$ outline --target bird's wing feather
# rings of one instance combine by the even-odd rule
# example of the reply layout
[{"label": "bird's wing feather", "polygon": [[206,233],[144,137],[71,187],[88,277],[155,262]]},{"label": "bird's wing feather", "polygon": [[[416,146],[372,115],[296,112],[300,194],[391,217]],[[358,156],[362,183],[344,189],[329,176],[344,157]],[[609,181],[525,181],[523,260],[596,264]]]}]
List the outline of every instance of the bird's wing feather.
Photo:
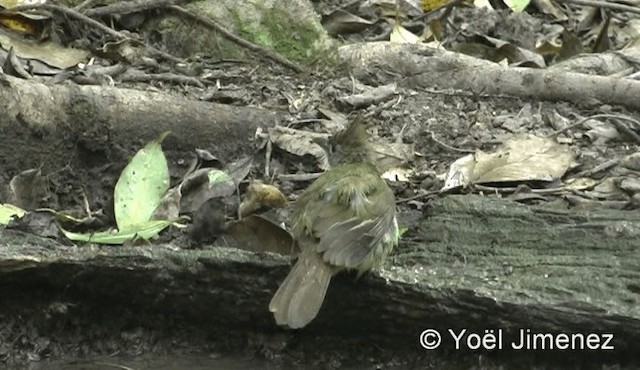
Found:
[{"label": "bird's wing feather", "polygon": [[306,214],[303,218],[311,233],[318,243],[316,251],[323,255],[324,260],[335,266],[350,268],[357,268],[360,264],[379,244],[385,235],[391,230],[394,223],[395,209],[393,193],[386,185],[380,186],[371,186],[382,181],[375,171],[355,171],[347,172],[344,176],[330,182],[319,179],[314,185],[318,188],[309,194],[318,194],[316,198],[304,200],[303,208],[314,210],[309,218]]},{"label": "bird's wing feather", "polygon": [[363,220],[358,218],[353,218],[336,225],[328,229],[318,245],[318,251],[323,253],[324,260],[333,265],[342,266],[352,269],[359,267],[364,260],[382,241],[384,237],[391,229],[395,213],[391,212],[390,213],[376,218]]}]

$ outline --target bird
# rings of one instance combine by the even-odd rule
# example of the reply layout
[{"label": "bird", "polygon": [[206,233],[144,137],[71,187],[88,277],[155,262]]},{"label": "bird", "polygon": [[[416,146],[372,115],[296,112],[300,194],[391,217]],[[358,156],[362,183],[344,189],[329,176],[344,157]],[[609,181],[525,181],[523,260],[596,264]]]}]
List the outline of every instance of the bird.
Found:
[{"label": "bird", "polygon": [[332,166],[315,180],[296,200],[292,213],[291,232],[300,249],[297,261],[270,301],[269,309],[278,325],[294,329],[303,328],[316,317],[323,303],[331,278],[342,270],[356,270],[358,277],[366,272],[380,268],[398,241],[399,235],[394,194],[381,175],[368,140],[362,116],[358,117],[349,124],[346,130],[329,140],[329,159]]}]

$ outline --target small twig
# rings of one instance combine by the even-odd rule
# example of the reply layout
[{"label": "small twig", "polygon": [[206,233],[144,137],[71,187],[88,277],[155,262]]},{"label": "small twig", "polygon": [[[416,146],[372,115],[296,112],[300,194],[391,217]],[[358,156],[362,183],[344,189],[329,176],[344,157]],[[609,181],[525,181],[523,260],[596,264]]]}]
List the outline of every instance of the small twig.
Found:
[{"label": "small twig", "polygon": [[451,0],[437,7],[426,12],[422,15],[415,19],[414,22],[420,20],[430,17],[434,14],[438,12],[443,9],[446,9],[440,17],[445,18],[450,14],[452,8],[455,6],[462,4],[464,2],[461,0]]},{"label": "small twig", "polygon": [[239,37],[228,31],[216,22],[211,19],[195,14],[177,5],[171,5],[166,7],[184,16],[216,31],[230,41],[240,46],[248,49],[282,65],[283,65],[299,73],[303,72],[302,67],[295,63],[286,59],[273,51],[256,44],[250,42]]},{"label": "small twig", "polygon": [[119,39],[125,39],[126,37],[122,34],[87,16],[71,8],[46,3],[44,4],[37,4],[20,6],[9,9],[3,9],[2,12],[18,12],[34,10],[46,10],[59,13],[81,21],[91,26],[96,28],[113,37]]},{"label": "small twig", "polygon": [[92,216],[92,214],[88,199],[84,190],[85,189],[81,189],[81,194],[83,205],[84,210],[86,213],[87,217],[91,218]]},{"label": "small twig", "polygon": [[441,193],[441,191],[437,190],[435,191],[431,191],[424,193],[415,195],[410,197],[398,199],[396,200],[396,204],[399,204],[414,200],[415,200],[436,195]]},{"label": "small twig", "polygon": [[265,171],[264,169],[265,176],[270,176],[270,164],[273,147],[271,140],[267,139],[265,154]]},{"label": "small twig", "polygon": [[476,150],[466,149],[461,149],[453,147],[443,142],[442,142],[435,137],[435,133],[433,131],[429,130],[430,136],[431,134],[431,139],[439,145],[445,148],[446,149],[457,152],[466,153],[474,153],[475,151]]},{"label": "small twig", "polygon": [[619,164],[620,160],[616,158],[600,164],[591,169],[586,170],[579,172],[572,176],[572,178],[590,177],[600,172],[602,172],[614,167]]},{"label": "small twig", "polygon": [[631,122],[635,124],[640,128],[640,122],[630,117],[626,116],[611,114],[599,114],[584,118],[577,122],[555,131],[546,137],[553,137],[559,135],[559,134],[579,126],[587,122],[587,121],[602,118],[611,118],[623,120]]},{"label": "small twig", "polygon": [[640,0],[613,0],[614,3],[621,3],[632,6],[640,6]]},{"label": "small twig", "polygon": [[[90,26],[94,27],[113,37],[118,40],[130,39],[130,37],[107,26],[73,9],[66,7],[50,4],[36,4],[32,5],[27,5],[6,9],[0,10],[0,13],[39,10],[47,10],[47,11],[60,13],[83,22]],[[179,58],[143,43],[148,51],[155,55],[176,63],[184,63],[183,59]]]},{"label": "small twig", "polygon": [[242,212],[241,208],[242,204],[242,201],[240,193],[239,183],[236,182],[235,184],[236,188],[236,201],[238,206],[237,207],[237,218],[238,220],[242,220]]},{"label": "small twig", "polygon": [[277,175],[277,176],[279,180],[292,181],[309,181],[314,180],[323,174],[321,173],[306,173],[304,174],[281,174]]},{"label": "small twig", "polygon": [[[485,191],[502,194],[507,194],[516,192],[521,189],[518,187],[493,187],[484,185],[474,184],[474,188],[481,191]],[[529,193],[540,195],[546,195],[566,193],[567,189],[560,187],[556,188],[540,189],[529,189]]]},{"label": "small twig", "polygon": [[176,4],[177,1],[171,0],[135,0],[131,1],[122,1],[95,8],[88,9],[82,13],[92,17],[99,17],[116,15],[153,10]]},{"label": "small twig", "polygon": [[482,98],[502,99],[509,100],[519,100],[520,98],[516,96],[511,95],[491,94],[487,94],[472,92],[448,89],[449,90],[444,90],[425,88],[415,88],[420,91],[435,95],[447,96],[458,97],[470,97],[475,99]]},{"label": "small twig", "polygon": [[389,153],[378,150],[373,150],[373,153],[380,155],[387,158],[392,158],[397,160],[401,162],[406,162],[408,158],[404,158],[398,155],[392,154],[394,153]]},{"label": "small twig", "polygon": [[614,73],[607,75],[607,77],[612,78],[620,78],[630,76],[635,70],[635,68],[634,67],[631,67],[624,69],[615,73]]},{"label": "small twig", "polygon": [[179,84],[194,85],[202,88],[206,87],[199,79],[195,77],[179,75],[171,73],[148,74],[144,73],[139,73],[137,74],[123,75],[120,79],[120,81],[125,82],[149,82],[153,81],[168,82],[174,84]]},{"label": "small twig", "polygon": [[591,6],[599,8],[605,8],[633,13],[640,14],[640,8],[633,6],[626,5],[614,3],[606,1],[590,0],[560,0],[560,2],[565,3],[569,3],[579,5]]},{"label": "small twig", "polygon": [[103,0],[85,0],[80,4],[72,8],[77,11],[81,11],[83,9],[92,7],[93,5],[101,2]]},{"label": "small twig", "polygon": [[126,366],[113,363],[103,362],[95,362],[94,364],[101,366],[104,366],[111,367],[123,370],[134,370],[134,368],[128,367]]},{"label": "small twig", "polygon": [[[638,144],[640,144],[640,136],[624,124],[617,119],[612,119],[612,122],[616,129],[629,137]],[[634,120],[635,123],[638,124],[638,122]]]}]

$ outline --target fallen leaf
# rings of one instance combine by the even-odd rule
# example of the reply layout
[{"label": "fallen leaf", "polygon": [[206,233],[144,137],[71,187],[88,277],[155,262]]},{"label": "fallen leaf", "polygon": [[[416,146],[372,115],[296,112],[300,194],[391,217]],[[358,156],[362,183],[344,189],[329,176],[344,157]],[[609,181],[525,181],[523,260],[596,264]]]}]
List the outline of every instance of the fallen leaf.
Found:
[{"label": "fallen leaf", "polygon": [[10,203],[26,210],[33,210],[41,205],[42,201],[48,197],[49,193],[48,184],[46,178],[41,174],[41,170],[38,168],[23,171],[12,178],[9,184],[9,188],[11,192],[8,203]]},{"label": "fallen leaf", "polygon": [[[292,129],[280,126],[268,128],[269,138],[274,145],[288,152],[299,156],[310,155],[316,158],[319,168],[326,170],[330,167],[327,153],[325,149],[329,139],[329,134],[314,133],[307,131]],[[326,145],[319,145],[323,143]]]},{"label": "fallen leaf", "polygon": [[272,185],[264,183],[258,180],[251,183],[247,188],[244,198],[240,206],[240,213],[241,217],[244,217],[254,213],[258,210],[264,208],[284,208],[288,203],[286,197],[282,194],[278,188]]},{"label": "fallen leaf", "polygon": [[233,239],[238,248],[256,252],[272,252],[286,255],[290,255],[294,253],[294,241],[292,236],[285,230],[262,216],[256,215],[253,215],[234,222],[226,230],[225,235]]},{"label": "fallen leaf", "polygon": [[19,218],[25,216],[23,215],[27,212],[21,208],[11,204],[0,203],[0,225],[6,225],[15,217]]},{"label": "fallen leaf", "polygon": [[458,187],[465,187],[472,184],[512,182],[522,182],[539,181],[552,182],[561,178],[570,167],[573,161],[573,155],[569,147],[557,143],[551,138],[540,138],[530,135],[518,135],[504,144],[493,152],[489,153],[477,150],[475,154],[466,156],[459,159],[451,165],[442,191]]},{"label": "fallen leaf", "polygon": [[114,190],[114,215],[119,229],[126,230],[132,225],[139,225],[149,221],[154,211],[160,204],[169,187],[169,171],[165,156],[161,148],[161,143],[168,134],[166,131],[147,144],[144,148],[140,149],[127,165],[120,176]]},{"label": "fallen leaf", "polygon": [[342,34],[347,34],[360,32],[366,29],[375,23],[348,12],[342,9],[336,9],[336,10],[327,15],[322,18],[322,25],[330,36],[334,36]]}]

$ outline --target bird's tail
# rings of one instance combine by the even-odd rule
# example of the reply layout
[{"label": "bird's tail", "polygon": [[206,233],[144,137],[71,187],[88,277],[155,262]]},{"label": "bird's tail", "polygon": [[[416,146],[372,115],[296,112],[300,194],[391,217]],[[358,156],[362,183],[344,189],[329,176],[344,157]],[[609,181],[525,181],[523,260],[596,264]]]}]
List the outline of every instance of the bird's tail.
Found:
[{"label": "bird's tail", "polygon": [[273,314],[278,325],[284,325],[295,329],[303,327],[316,317],[320,309],[333,273],[332,267],[323,261],[322,257],[314,251],[301,253],[295,265],[279,288],[270,302],[269,309]]}]

